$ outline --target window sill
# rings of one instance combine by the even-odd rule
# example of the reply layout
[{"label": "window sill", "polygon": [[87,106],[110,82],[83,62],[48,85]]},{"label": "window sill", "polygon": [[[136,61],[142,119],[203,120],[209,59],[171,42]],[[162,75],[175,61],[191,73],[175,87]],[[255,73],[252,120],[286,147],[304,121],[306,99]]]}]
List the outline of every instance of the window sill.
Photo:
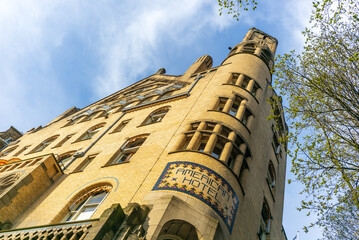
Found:
[{"label": "window sill", "polygon": [[172,151],[167,154],[173,154],[183,152],[193,152],[201,154],[208,156],[225,166],[234,176],[237,180],[238,182],[243,195],[244,197],[245,195],[244,189],[243,187],[238,176],[234,173],[232,169],[227,166],[224,162],[216,158],[210,154],[203,152],[195,150],[175,150],[177,151]]},{"label": "window sill", "polygon": [[245,124],[243,124],[243,122],[239,120],[239,119],[232,115],[228,113],[216,110],[206,110],[212,112],[217,112],[225,114],[237,120],[242,126],[246,128],[246,129],[249,133],[250,135],[251,133],[251,132]]},{"label": "window sill", "polygon": [[80,142],[86,141],[91,139],[93,138],[88,138],[90,139],[78,140],[77,140],[73,142],[70,143],[73,144]]},{"label": "window sill", "polygon": [[145,126],[151,125],[162,122],[163,121],[158,121],[160,122],[154,122],[146,124],[142,124],[138,126],[137,127],[137,128]]},{"label": "window sill", "polygon": [[124,161],[126,162],[115,163],[107,164],[100,167],[103,168],[113,166],[125,164],[130,163],[130,161]]}]

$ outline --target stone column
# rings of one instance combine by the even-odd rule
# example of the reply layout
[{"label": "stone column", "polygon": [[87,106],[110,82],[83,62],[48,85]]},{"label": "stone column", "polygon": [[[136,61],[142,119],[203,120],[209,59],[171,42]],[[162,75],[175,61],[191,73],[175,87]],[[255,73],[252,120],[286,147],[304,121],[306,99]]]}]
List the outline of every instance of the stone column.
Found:
[{"label": "stone column", "polygon": [[246,106],[245,105],[247,102],[247,100],[243,99],[240,104],[240,106],[236,114],[236,118],[240,120],[242,120],[245,110]]},{"label": "stone column", "polygon": [[217,137],[218,138],[216,134],[212,133],[214,134],[211,134],[207,143],[203,152],[210,154],[211,154],[214,148],[217,141]]},{"label": "stone column", "polygon": [[239,175],[243,164],[244,156],[245,152],[247,147],[245,143],[241,144],[240,149],[241,153],[237,155],[235,161],[234,165],[233,170],[238,177]]},{"label": "stone column", "polygon": [[241,86],[243,82],[244,78],[244,75],[242,74],[241,73],[236,82],[237,87],[238,86]]},{"label": "stone column", "polygon": [[[218,138],[219,137],[215,134],[211,134],[204,150],[205,153],[211,154],[214,148]],[[221,130],[222,126],[220,124],[216,124],[213,130],[214,133],[219,133]]]},{"label": "stone column", "polygon": [[250,92],[252,91],[255,83],[256,82],[252,79],[251,79],[248,84],[246,88],[247,91]]},{"label": "stone column", "polygon": [[244,156],[242,154],[238,154],[235,159],[235,160],[233,168],[234,173],[238,176],[239,176],[240,172],[240,171],[242,167]]},{"label": "stone column", "polygon": [[231,142],[227,142],[224,147],[220,156],[219,160],[223,161],[224,162],[228,165],[228,163],[229,157],[233,147],[233,144]]},{"label": "stone column", "polygon": [[228,99],[225,105],[223,110],[221,111],[228,113],[229,113],[230,110],[232,105],[233,101],[232,99]]},{"label": "stone column", "polygon": [[[201,133],[198,131],[196,131],[194,134],[187,147],[187,149],[192,150],[194,150],[194,147],[196,147],[201,138]],[[206,123],[205,122],[201,122],[199,125],[197,130],[200,130],[204,129]]]}]

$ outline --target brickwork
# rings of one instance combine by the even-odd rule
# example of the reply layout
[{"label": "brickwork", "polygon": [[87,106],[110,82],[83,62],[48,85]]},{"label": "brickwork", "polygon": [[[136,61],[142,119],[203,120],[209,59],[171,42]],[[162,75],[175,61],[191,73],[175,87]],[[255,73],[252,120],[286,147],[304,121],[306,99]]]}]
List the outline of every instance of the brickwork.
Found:
[{"label": "brickwork", "polygon": [[[11,218],[12,228],[17,229],[64,222],[68,219],[99,219],[99,223],[91,228],[85,239],[164,239],[179,234],[188,240],[197,239],[279,239],[282,235],[282,216],[286,161],[285,146],[279,139],[285,135],[286,125],[278,103],[280,121],[266,120],[273,113],[272,106],[267,100],[276,96],[271,85],[271,68],[277,43],[276,39],[256,29],[251,29],[241,43],[235,46],[220,66],[212,67],[212,58],[206,54],[195,61],[183,75],[177,76],[165,75],[163,70],[82,109],[71,108],[44,127],[31,130],[21,137],[16,149],[2,158],[5,162],[20,163],[48,154],[57,159],[57,167],[42,165],[41,171],[46,171],[48,181],[43,180],[41,173],[34,171],[30,174],[37,184],[47,186],[32,189],[37,198],[27,207]],[[262,214],[263,201],[268,203],[268,214]],[[163,188],[161,180],[168,179],[171,185]],[[112,204],[127,206],[123,213]],[[170,163],[179,163],[176,168],[167,168]],[[1,170],[11,165],[7,164],[0,167],[0,175],[6,172]],[[9,220],[10,212],[0,212],[4,214]],[[191,233],[186,234],[183,227]],[[88,209],[89,214],[81,209]]]}]

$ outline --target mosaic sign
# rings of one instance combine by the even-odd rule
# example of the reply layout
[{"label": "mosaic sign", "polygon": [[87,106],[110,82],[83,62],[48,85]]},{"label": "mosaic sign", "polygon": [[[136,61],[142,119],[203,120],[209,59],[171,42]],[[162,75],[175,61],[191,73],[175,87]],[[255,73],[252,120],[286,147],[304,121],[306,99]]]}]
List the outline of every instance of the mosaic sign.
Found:
[{"label": "mosaic sign", "polygon": [[173,162],[168,163],[152,190],[166,190],[177,191],[188,194],[200,200],[212,208],[222,219],[224,221],[230,232],[232,232],[233,225],[238,206],[238,197],[226,180],[214,171],[202,165],[189,162]]}]

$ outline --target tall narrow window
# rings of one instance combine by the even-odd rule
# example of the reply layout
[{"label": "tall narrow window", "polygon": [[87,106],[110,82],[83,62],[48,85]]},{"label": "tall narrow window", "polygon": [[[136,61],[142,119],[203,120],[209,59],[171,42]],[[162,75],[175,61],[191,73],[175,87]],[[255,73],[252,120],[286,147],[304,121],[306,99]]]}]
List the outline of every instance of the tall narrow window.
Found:
[{"label": "tall narrow window", "polygon": [[167,107],[166,107],[159,109],[151,113],[145,120],[142,124],[142,125],[146,125],[159,122],[163,119],[169,110],[171,108]]},{"label": "tall narrow window", "polygon": [[272,144],[276,155],[279,156],[281,155],[281,147],[276,133],[274,130],[273,135],[273,139]]},{"label": "tall narrow window", "polygon": [[91,195],[83,200],[73,204],[69,209],[69,212],[63,221],[67,222],[85,220],[91,218],[91,217],[98,207],[102,202],[108,194],[109,193],[105,191],[101,191]]},{"label": "tall narrow window", "polygon": [[141,103],[142,104],[148,103],[152,101],[155,97],[156,96],[151,96],[149,97],[148,97],[142,100]]},{"label": "tall narrow window", "polygon": [[219,98],[219,101],[215,109],[215,110],[219,111],[223,111],[225,105],[228,99],[229,98]]},{"label": "tall narrow window", "polygon": [[184,142],[181,148],[182,149],[187,149],[187,148],[189,144],[191,139],[192,139],[193,135],[194,134],[186,134],[186,137]]},{"label": "tall narrow window", "polygon": [[119,132],[123,130],[121,129],[124,129],[127,124],[128,124],[130,120],[125,120],[121,122],[113,131],[113,134],[115,132]]},{"label": "tall narrow window", "polygon": [[52,137],[51,137],[47,139],[41,143],[36,147],[32,150],[32,153],[39,152],[46,148],[48,146],[54,141],[58,138],[59,135],[57,135]]},{"label": "tall narrow window", "polygon": [[74,135],[75,134],[70,134],[66,136],[66,137],[53,147],[54,148],[60,147]]},{"label": "tall narrow window", "polygon": [[84,133],[77,141],[81,141],[90,139],[97,133],[102,129],[105,124],[103,123],[101,124],[99,124],[91,128]]},{"label": "tall narrow window", "polygon": [[140,136],[134,137],[126,141],[124,145],[121,147],[119,151],[117,151],[110,161],[109,165],[113,164],[117,164],[122,163],[129,162],[133,155],[135,154],[145,141],[147,139],[148,135],[144,135]]},{"label": "tall narrow window", "polygon": [[59,165],[63,171],[65,169],[71,164],[71,161],[73,154],[77,151],[70,151],[72,152],[68,152],[60,155],[58,161]]},{"label": "tall narrow window", "polygon": [[69,123],[67,123],[62,127],[65,127],[73,125],[81,118],[79,117],[75,119],[71,119],[67,122]]},{"label": "tall narrow window", "polygon": [[3,157],[8,155],[15,150],[18,146],[14,146],[14,147],[4,149],[2,153],[0,153],[0,156]]},{"label": "tall narrow window", "polygon": [[258,84],[255,82],[253,87],[251,91],[249,92],[254,96],[256,96],[256,94],[259,88],[260,88]]},{"label": "tall narrow window", "polygon": [[98,155],[96,154],[92,155],[91,155],[86,158],[85,159],[74,171],[75,172],[80,172],[84,170],[95,158]]},{"label": "tall narrow window", "polygon": [[202,134],[201,139],[199,143],[198,148],[197,150],[203,152],[209,139],[209,136],[211,135],[207,134]]},{"label": "tall narrow window", "polygon": [[244,89],[246,89],[251,79],[251,78],[245,75],[244,74],[244,78],[242,82],[241,87]]},{"label": "tall narrow window", "polygon": [[226,145],[226,140],[224,138],[220,137],[218,137],[218,139],[216,143],[212,152],[212,156],[214,156],[214,157],[219,159],[220,156],[223,150],[225,143]]},{"label": "tall narrow window", "polygon": [[169,97],[173,95],[174,91],[169,91],[160,96],[160,99],[164,99]]},{"label": "tall narrow window", "polygon": [[236,85],[236,83],[240,75],[239,73],[232,73],[232,76],[231,76],[229,84]]},{"label": "tall narrow window", "polygon": [[231,107],[229,114],[235,117],[238,111],[240,104],[243,99],[238,96],[236,96],[234,101]]},{"label": "tall narrow window", "polygon": [[93,113],[86,115],[88,116],[83,117],[83,119],[78,123],[80,123],[92,120],[97,114],[99,112],[93,112]]},{"label": "tall narrow window", "polygon": [[267,202],[265,198],[264,200],[261,212],[260,226],[259,229],[258,234],[261,240],[266,240],[268,235],[270,234],[270,230],[271,214],[268,203]]},{"label": "tall narrow window", "polygon": [[24,146],[21,150],[14,154],[15,157],[19,155],[25,151],[29,148],[30,148],[31,145],[27,145],[29,146]]},{"label": "tall narrow window", "polygon": [[241,120],[244,125],[247,125],[248,124],[248,120],[251,115],[252,115],[250,111],[247,109],[245,109],[245,111],[243,115],[242,120]]},{"label": "tall narrow window", "polygon": [[276,178],[274,166],[271,160],[269,163],[267,174],[267,182],[271,190],[274,191],[275,189],[275,188],[276,182],[275,184]]},{"label": "tall narrow window", "polygon": [[228,163],[227,163],[229,168],[233,169],[236,157],[240,154],[241,154],[239,150],[238,149],[234,147],[232,150],[228,159]]}]

